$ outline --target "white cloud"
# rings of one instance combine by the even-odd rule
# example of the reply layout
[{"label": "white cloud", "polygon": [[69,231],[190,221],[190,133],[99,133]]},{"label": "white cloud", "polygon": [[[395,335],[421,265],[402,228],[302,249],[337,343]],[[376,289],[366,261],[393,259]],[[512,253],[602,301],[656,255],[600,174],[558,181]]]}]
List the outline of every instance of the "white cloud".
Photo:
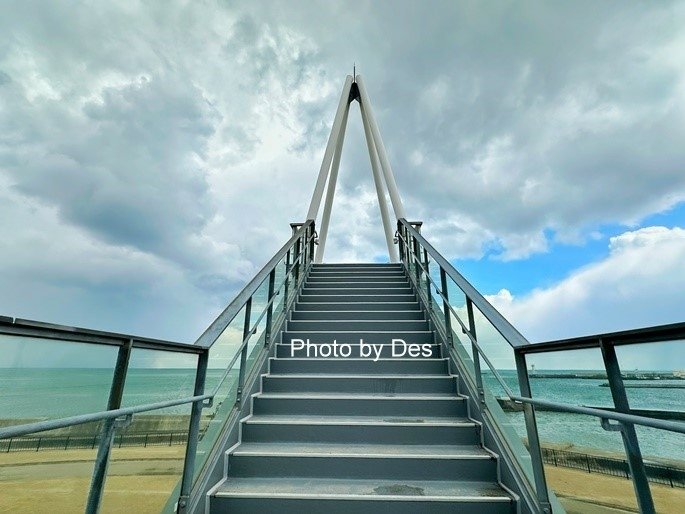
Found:
[{"label": "white cloud", "polygon": [[[536,290],[522,297],[514,297],[506,290],[501,290],[498,294],[488,297],[489,301],[532,342],[622,330],[683,321],[683,292],[685,288],[685,229],[654,226],[626,232],[610,239],[610,256],[574,272],[567,278],[548,288]],[[677,359],[671,363],[661,352],[647,350],[623,351],[630,356],[627,364],[631,368],[638,366],[643,369],[651,364],[658,368],[685,366],[682,353],[677,358],[677,350],[674,345],[667,354]],[[598,362],[583,362],[582,355],[576,358],[554,357],[551,361],[558,367],[572,368],[597,367]],[[546,358],[536,358],[539,362],[544,363]]]}]

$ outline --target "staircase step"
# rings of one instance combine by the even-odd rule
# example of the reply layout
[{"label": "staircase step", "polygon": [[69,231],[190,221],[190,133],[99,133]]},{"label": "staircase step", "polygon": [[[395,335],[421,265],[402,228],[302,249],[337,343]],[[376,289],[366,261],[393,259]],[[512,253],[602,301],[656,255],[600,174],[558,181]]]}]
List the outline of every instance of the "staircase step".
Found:
[{"label": "staircase step", "polygon": [[[307,347],[300,349],[299,346],[292,347],[290,342],[276,345],[276,357],[285,359],[296,358],[335,358],[333,352],[334,350],[330,344],[312,344],[307,350]],[[349,357],[339,357],[342,358],[365,358],[372,362],[377,359],[407,358],[409,349],[404,355],[400,354],[403,349],[402,345],[396,345],[396,356],[393,356],[393,349],[391,344],[382,344],[380,348],[380,355],[377,355],[376,350],[366,348],[364,356],[360,356],[361,346],[358,344],[349,344],[351,352]],[[414,347],[415,352],[420,352],[419,356],[413,357],[409,357],[418,360],[430,358],[431,359],[441,358],[441,349],[439,345],[425,342],[420,344],[420,351]],[[339,343],[338,350],[346,351],[346,349],[341,349]],[[405,339],[408,344],[412,343]],[[424,355],[426,351],[430,354]],[[430,345],[424,348],[423,345]],[[377,345],[382,343],[372,343]]]},{"label": "staircase step", "polygon": [[398,483],[392,480],[329,479],[288,477],[278,478],[238,478],[228,477],[216,490],[210,498],[210,512],[215,513],[233,512],[250,513],[276,512],[284,514],[367,514],[371,512],[381,514],[441,514],[458,512],[462,514],[514,514],[512,498],[496,483],[464,481],[408,480]]},{"label": "staircase step", "polygon": [[311,331],[392,331],[404,332],[405,331],[428,331],[429,327],[428,322],[424,320],[394,320],[390,321],[380,320],[364,320],[360,321],[356,320],[352,321],[348,320],[300,320],[296,321],[288,321],[287,330],[300,332]]},{"label": "staircase step", "polygon": [[262,390],[266,393],[312,392],[321,393],[331,392],[338,393],[400,394],[409,393],[442,394],[456,394],[456,384],[454,378],[446,375],[339,375],[329,374],[324,376],[310,375],[278,375],[270,374],[262,377]]},{"label": "staircase step", "polygon": [[298,298],[298,303],[303,303],[338,302],[345,302],[350,303],[355,302],[359,303],[374,302],[415,302],[417,297],[413,294],[399,294],[388,293],[378,294],[374,293],[362,294],[314,294],[308,293],[304,295],[304,291]]},{"label": "staircase step", "polygon": [[351,268],[362,268],[366,267],[381,268],[396,268],[403,269],[403,264],[399,263],[389,263],[384,263],[317,263],[313,265],[313,269],[322,269],[334,267]]},{"label": "staircase step", "polygon": [[466,406],[464,398],[453,395],[403,394],[388,395],[380,394],[290,393],[261,393],[253,396],[253,414],[286,415],[284,414],[301,415],[383,416],[403,416],[411,418],[429,416],[466,416]]},{"label": "staircase step", "polygon": [[319,271],[311,270],[307,278],[348,278],[352,277],[363,278],[373,278],[398,277],[407,280],[407,275],[402,271],[323,271]]},{"label": "staircase step", "polygon": [[[314,292],[325,291],[320,294],[355,294],[356,291],[363,291],[359,294],[365,294],[371,291],[382,291],[389,290],[394,293],[398,290],[402,291],[406,289],[411,289],[410,283],[404,279],[403,281],[387,282],[389,281],[365,282],[346,282],[324,281],[315,281],[313,282],[307,281],[304,286],[304,292]],[[328,289],[336,290],[340,290],[339,292],[325,293]]]},{"label": "staircase step", "polygon": [[404,275],[395,276],[391,275],[379,275],[368,277],[359,276],[355,274],[351,274],[340,277],[332,277],[327,274],[310,274],[307,279],[307,285],[318,283],[340,283],[344,284],[351,283],[372,284],[377,283],[409,283],[408,278]]},{"label": "staircase step", "polygon": [[320,374],[324,375],[331,374],[395,374],[400,375],[410,373],[439,375],[448,373],[448,359],[431,359],[395,358],[374,360],[361,358],[270,358],[270,372],[274,374],[302,373],[307,374]]},{"label": "staircase step", "polygon": [[377,301],[355,302],[349,302],[340,300],[330,301],[311,301],[311,299],[306,302],[298,302],[294,308],[298,311],[331,311],[335,312],[342,311],[385,311],[396,310],[400,311],[413,310],[420,310],[420,305],[415,298],[409,301],[397,301],[389,302]]},{"label": "staircase step", "polygon": [[334,443],[248,443],[240,444],[228,457],[228,472],[231,477],[275,477],[292,476],[318,478],[353,478],[357,479],[430,480],[468,479],[472,481],[493,482],[497,479],[496,461],[491,454],[475,446],[442,446],[438,449],[434,446],[387,445],[383,444],[349,445]]},{"label": "staircase step", "polygon": [[351,417],[337,416],[255,415],[244,420],[242,427],[242,441],[247,442],[291,441],[314,442],[331,442],[355,444],[373,443],[402,444],[412,445],[417,444],[430,445],[434,444],[473,445],[480,444],[479,426],[467,418],[413,417],[407,418],[393,417],[355,416]]},{"label": "staircase step", "polygon": [[399,320],[403,321],[414,320],[425,320],[425,315],[423,311],[419,310],[395,311],[302,311],[296,310],[291,312],[291,319],[294,321],[317,320],[330,321],[334,320],[347,321],[376,320],[380,321]]},{"label": "staircase step", "polygon": [[[407,330],[403,331],[398,330],[388,331],[359,331],[355,330],[345,331],[340,330],[334,331],[315,331],[311,330],[307,331],[293,331],[289,330],[282,333],[282,344],[289,344],[292,339],[300,339],[306,341],[308,338],[312,344],[329,344],[335,341],[339,344],[359,344],[361,339],[366,344],[385,344],[390,345],[394,339],[400,339],[404,341],[408,344],[432,344],[434,340],[433,332],[429,331],[411,331]],[[405,355],[409,357],[413,357],[416,355]]]},{"label": "staircase step", "polygon": [[305,287],[301,292],[301,297],[305,296],[322,295],[338,295],[346,297],[348,296],[369,295],[374,296],[397,295],[409,295],[413,296],[413,289],[407,284],[402,287],[391,287],[385,288],[381,287],[363,288],[356,287],[352,288],[338,287],[328,287],[324,288],[310,287]]}]

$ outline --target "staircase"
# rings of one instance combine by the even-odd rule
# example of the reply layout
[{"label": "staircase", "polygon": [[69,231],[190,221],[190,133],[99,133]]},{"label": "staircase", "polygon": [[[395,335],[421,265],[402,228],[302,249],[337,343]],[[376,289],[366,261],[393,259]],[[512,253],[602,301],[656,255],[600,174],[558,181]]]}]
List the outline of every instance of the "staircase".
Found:
[{"label": "staircase", "polygon": [[[261,391],[252,397],[252,414],[242,420],[240,442],[225,453],[225,478],[207,493],[207,513],[230,513],[430,513],[499,514],[516,512],[516,498],[499,483],[498,456],[483,446],[480,425],[468,417],[466,397],[459,394],[456,378],[450,374],[448,359],[443,358],[423,309],[401,265],[345,265],[323,264],[313,266],[269,365],[269,373],[263,376]],[[419,345],[421,357],[393,357],[392,338]],[[359,339],[376,348],[368,359],[359,357],[371,347],[360,346]],[[337,357],[332,356],[332,342],[338,342]],[[300,341],[315,343],[308,350]]]}]

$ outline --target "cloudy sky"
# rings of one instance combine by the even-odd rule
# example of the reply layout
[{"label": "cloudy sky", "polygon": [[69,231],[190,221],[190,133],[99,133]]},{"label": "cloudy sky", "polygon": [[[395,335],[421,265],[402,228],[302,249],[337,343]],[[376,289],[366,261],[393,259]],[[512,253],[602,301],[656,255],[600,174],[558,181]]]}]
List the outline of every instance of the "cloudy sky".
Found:
[{"label": "cloudy sky", "polygon": [[[289,222],[303,221],[343,82],[355,62],[366,83],[409,218],[424,220],[425,235],[530,338],[539,340],[685,320],[685,2],[305,2],[35,2],[3,1],[0,15],[0,314],[192,342],[217,313],[289,236]],[[357,104],[351,110],[327,252],[328,261],[384,260],[385,248]],[[685,367],[666,358],[679,352],[659,351],[653,366]]]}]

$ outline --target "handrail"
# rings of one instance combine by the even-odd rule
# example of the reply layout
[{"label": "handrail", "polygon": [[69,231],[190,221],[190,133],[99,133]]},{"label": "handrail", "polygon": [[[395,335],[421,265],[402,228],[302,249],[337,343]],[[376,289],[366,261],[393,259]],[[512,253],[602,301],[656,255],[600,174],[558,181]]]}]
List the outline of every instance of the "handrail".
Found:
[{"label": "handrail", "polygon": [[[544,513],[552,512],[545,475],[534,407],[543,407],[550,410],[593,416],[600,419],[602,428],[609,431],[621,431],[640,510],[646,514],[655,513],[647,477],[635,430],[636,425],[685,434],[685,423],[657,419],[632,413],[627,399],[614,346],[681,340],[685,339],[685,323],[679,323],[531,344],[426,241],[412,224],[401,218],[398,223],[397,242],[401,244],[403,262],[408,275],[420,297],[425,299],[428,305],[433,301],[433,288],[443,302],[444,327],[436,322],[436,329],[442,333],[451,353],[454,353],[454,338],[450,320],[453,315],[472,343],[473,371],[480,400],[486,407],[480,359],[484,360],[503,389],[508,399],[524,406],[524,414],[538,505]],[[533,398],[525,358],[527,354],[573,350],[583,348],[600,348],[614,403],[614,410],[581,406]],[[518,383],[521,394],[514,394],[494,366],[478,342],[473,314],[474,304],[514,350]],[[450,304],[447,282],[448,275],[465,295],[469,327]],[[429,256],[440,268],[441,285],[432,277],[428,268]],[[429,307],[430,317],[436,317],[435,311]],[[457,361],[463,360],[459,355],[454,354]],[[425,276],[425,287],[420,281]],[[503,443],[508,446],[505,435]],[[413,264],[415,273],[410,272]]]},{"label": "handrail", "polygon": [[[211,393],[174,400],[104,411],[30,423],[4,428],[0,428],[0,439],[3,439],[71,426],[107,419],[112,419],[132,414],[151,411],[189,403],[193,403],[214,398],[246,345],[276,297],[285,284],[287,279],[283,279],[279,288],[266,305],[262,314],[257,320],[247,336],[236,350],[233,358],[227,366],[226,370]],[[40,328],[44,325],[53,328],[63,328],[56,325],[44,324],[40,322],[31,322]],[[204,353],[208,349],[192,345],[184,345]],[[303,272],[296,286],[297,287],[305,280],[306,276]],[[293,265],[298,262],[305,253],[301,252],[297,259],[293,260]],[[308,242],[315,236],[311,235]],[[5,320],[0,319],[0,324]],[[89,332],[98,332],[85,330]]]},{"label": "handrail", "polygon": [[526,338],[510,324],[463,276],[431,245],[426,240],[406,219],[402,218],[398,222],[407,229],[416,240],[430,253],[434,260],[443,269],[471,300],[474,304],[504,338],[513,348],[518,348],[530,344]]},{"label": "handrail", "polygon": [[257,290],[268,276],[271,271],[289,251],[291,247],[314,222],[314,220],[307,220],[292,236],[234,299],[196,341],[196,345],[207,348],[211,347],[216,340],[232,321],[248,300]]},{"label": "handrail", "polygon": [[131,341],[134,348],[139,348],[186,353],[202,353],[204,349],[193,344],[170,341],[120,333],[89,329],[24,319],[0,316],[0,335],[8,335],[83,343],[99,344],[121,346]]},{"label": "handrail", "polygon": [[675,341],[685,339],[685,323],[668,324],[621,331],[597,334],[572,338],[533,343],[526,347],[521,349],[522,353],[528,354],[599,347],[602,341],[610,341],[612,345],[624,345]]}]

